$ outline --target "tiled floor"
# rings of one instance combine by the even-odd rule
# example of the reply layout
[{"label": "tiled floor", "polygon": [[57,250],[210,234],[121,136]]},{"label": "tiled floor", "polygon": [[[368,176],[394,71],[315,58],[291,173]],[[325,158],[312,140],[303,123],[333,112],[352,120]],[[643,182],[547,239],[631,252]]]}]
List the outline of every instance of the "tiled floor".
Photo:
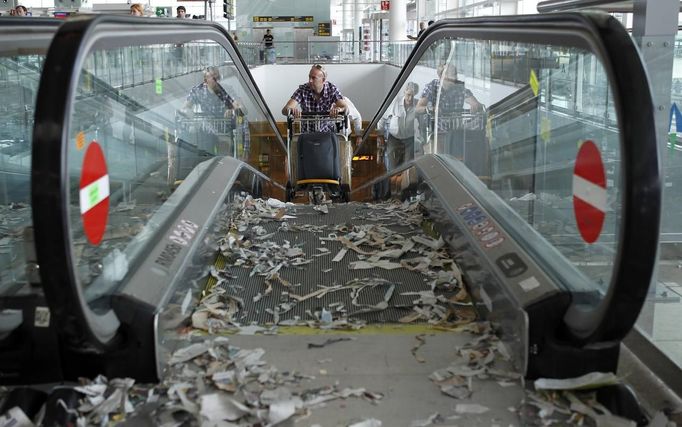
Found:
[{"label": "tiled floor", "polygon": [[651,338],[655,345],[671,358],[677,364],[682,368],[682,270],[676,263],[662,262],[658,267],[657,275],[659,282],[654,293],[651,293],[638,321],[638,327]]}]

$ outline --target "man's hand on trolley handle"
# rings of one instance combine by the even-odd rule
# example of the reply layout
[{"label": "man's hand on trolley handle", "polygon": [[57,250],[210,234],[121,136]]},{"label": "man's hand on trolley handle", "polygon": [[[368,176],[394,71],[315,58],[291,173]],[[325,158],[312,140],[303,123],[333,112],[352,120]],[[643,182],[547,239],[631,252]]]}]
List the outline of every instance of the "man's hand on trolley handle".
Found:
[{"label": "man's hand on trolley handle", "polygon": [[334,118],[335,117],[339,114],[343,113],[345,109],[344,107],[338,107],[337,105],[333,105],[329,111],[329,113],[330,117]]},{"label": "man's hand on trolley handle", "polygon": [[[302,113],[300,108],[297,107],[299,106],[295,106],[288,109],[288,113],[287,116],[296,118],[300,118]],[[345,109],[345,108],[335,106],[334,104],[329,111],[329,116],[331,117],[335,117],[340,114],[344,113]]]}]

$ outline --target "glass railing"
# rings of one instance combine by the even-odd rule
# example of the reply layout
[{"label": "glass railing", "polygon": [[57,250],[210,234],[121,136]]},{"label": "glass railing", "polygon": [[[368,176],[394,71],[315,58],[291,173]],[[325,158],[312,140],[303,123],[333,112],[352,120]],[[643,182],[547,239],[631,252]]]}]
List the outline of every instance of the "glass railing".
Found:
[{"label": "glass railing", "polygon": [[[0,130],[0,297],[12,294],[28,282],[35,283],[38,277],[28,277],[27,268],[27,255],[33,253],[31,228],[32,224],[30,182],[32,137],[34,121],[34,110],[40,75],[50,39],[57,27],[57,23],[41,22],[32,19],[25,23],[14,20],[3,20],[0,24],[0,38],[4,40],[0,50],[0,114],[4,118]],[[21,33],[21,26],[25,27],[26,33]]]},{"label": "glass railing", "polygon": [[[481,196],[487,206],[497,206],[508,212],[499,221],[508,224],[505,228],[535,256],[548,272],[553,272],[568,292],[580,296],[580,313],[602,312],[603,302],[612,296],[619,270],[625,223],[626,195],[632,190],[626,183],[629,178],[624,175],[624,141],[634,137],[621,112],[615,108],[613,83],[601,52],[594,50],[574,35],[550,42],[506,41],[463,36],[454,32],[430,33],[428,40],[417,46],[411,63],[416,62],[415,66],[404,70],[372,124],[379,135],[379,156],[383,156],[383,166],[388,175],[398,173],[415,158],[425,154],[436,154],[452,167],[455,173],[485,189]],[[656,150],[648,155],[647,169],[640,165],[636,172],[650,171],[657,177]],[[367,152],[369,129],[356,154]],[[656,187],[637,182],[643,192]],[[390,186],[376,186],[375,191],[390,191]],[[511,45],[520,54],[508,54]]]},{"label": "glass railing", "polygon": [[[592,53],[581,49],[531,43],[516,46],[532,53],[532,59],[508,64],[515,81],[527,83],[518,87],[500,83],[492,54],[487,62],[493,64],[493,69],[461,66],[462,51],[499,52],[501,46],[496,42],[461,39],[436,42],[419,62],[378,126],[386,143],[385,164],[389,172],[415,156],[425,153],[436,153],[456,160],[472,172],[523,218],[541,235],[604,290],[612,275],[611,268],[585,268],[584,257],[598,259],[606,266],[614,266],[616,236],[619,231],[621,194],[619,133],[612,110],[613,103],[603,77],[604,71],[598,58]],[[577,157],[584,143],[598,151],[604,166],[604,193],[600,195],[600,208],[608,212],[607,219],[596,231],[601,240],[595,245],[591,237],[586,241],[574,216],[573,183]],[[568,65],[562,67],[558,59],[560,53]]]},{"label": "glass railing", "polygon": [[[668,82],[663,79],[652,81],[653,90],[658,94],[665,93],[670,89],[670,103],[666,109],[664,132],[660,136],[660,148],[662,172],[665,180],[663,196],[663,209],[661,222],[659,258],[656,281],[652,283],[648,297],[648,303],[638,322],[639,331],[659,350],[678,366],[682,368],[682,334],[677,326],[680,318],[680,309],[682,305],[682,278],[680,274],[682,262],[682,254],[679,249],[682,238],[682,223],[679,211],[682,204],[682,37],[679,30],[674,43],[672,66],[672,81]],[[670,52],[664,49],[647,58],[653,75],[665,74],[665,70],[670,66],[669,57]],[[644,347],[649,354],[656,354],[647,347]]]},{"label": "glass railing", "polygon": [[261,43],[253,42],[238,42],[240,52],[246,63],[252,66],[267,64],[337,63],[383,63],[402,67],[405,63],[414,46],[414,41],[381,42],[365,40],[360,43],[335,40],[325,41],[278,41],[272,49],[265,49]]},{"label": "glass railing", "polygon": [[[179,78],[184,75],[200,72],[207,67],[218,62],[222,54],[220,48],[205,41],[193,41],[186,43],[157,45],[140,51],[135,45],[104,51],[90,59],[89,67],[99,81],[117,90],[123,90],[153,83],[162,75],[166,79]],[[264,49],[261,43],[247,42],[238,42],[238,51],[246,64],[250,67],[271,63],[287,64],[308,63],[384,63],[402,67],[413,48],[415,42],[379,42],[365,41],[363,52],[351,51],[347,42],[284,42],[276,44],[275,49],[269,50]]]}]

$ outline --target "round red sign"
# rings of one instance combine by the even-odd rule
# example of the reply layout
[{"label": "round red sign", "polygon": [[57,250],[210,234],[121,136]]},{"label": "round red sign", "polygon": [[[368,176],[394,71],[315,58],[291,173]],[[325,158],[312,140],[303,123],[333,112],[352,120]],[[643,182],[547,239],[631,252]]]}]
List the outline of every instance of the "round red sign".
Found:
[{"label": "round red sign", "polygon": [[599,238],[603,225],[607,208],[607,197],[605,172],[600,152],[594,142],[587,140],[581,145],[576,158],[573,179],[573,203],[577,226],[580,234],[586,243],[593,243]]},{"label": "round red sign", "polygon": [[81,177],[79,188],[80,210],[82,218],[84,231],[89,242],[96,245],[100,243],[104,234],[107,225],[109,206],[109,180],[106,163],[102,149],[96,141],[92,141],[88,146],[83,160]]}]

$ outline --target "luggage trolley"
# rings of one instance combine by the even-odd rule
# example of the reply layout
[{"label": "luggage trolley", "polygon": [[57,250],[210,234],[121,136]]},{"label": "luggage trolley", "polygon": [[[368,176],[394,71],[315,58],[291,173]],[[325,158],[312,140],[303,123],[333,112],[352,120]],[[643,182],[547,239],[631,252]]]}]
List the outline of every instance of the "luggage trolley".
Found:
[{"label": "luggage trolley", "polygon": [[[350,198],[352,147],[348,138],[350,127],[349,117],[345,114],[332,117],[327,113],[312,112],[314,113],[302,113],[300,118],[296,118],[290,113],[287,118],[287,128],[288,178],[286,190],[286,201],[292,201],[299,192],[307,192],[311,201],[315,204],[323,203],[329,194],[331,201],[339,201],[348,202]],[[321,131],[332,124],[334,131]]]},{"label": "luggage trolley", "polygon": [[428,120],[427,133],[427,141],[432,141],[433,133],[438,132],[438,152],[448,154],[460,160],[473,172],[484,180],[490,176],[490,151],[486,133],[487,112],[483,106],[483,111],[474,113],[468,110],[464,110],[448,113],[439,113],[437,120],[437,125],[433,111],[427,111]]},{"label": "luggage trolley", "polygon": [[233,142],[235,141],[236,121],[235,117],[218,117],[202,114],[185,115],[180,112],[176,112],[176,124],[181,136],[185,136],[187,141],[198,149],[212,155],[229,155],[237,158],[237,145]]},{"label": "luggage trolley", "polygon": [[245,120],[239,113],[234,117],[218,117],[197,113],[188,115],[180,111],[176,111],[175,118],[175,144],[169,144],[168,150],[169,174],[174,179],[184,179],[194,167],[203,161],[215,156],[231,156],[238,158],[238,146],[237,141],[243,141],[240,132],[240,127],[235,125],[240,119]]}]

